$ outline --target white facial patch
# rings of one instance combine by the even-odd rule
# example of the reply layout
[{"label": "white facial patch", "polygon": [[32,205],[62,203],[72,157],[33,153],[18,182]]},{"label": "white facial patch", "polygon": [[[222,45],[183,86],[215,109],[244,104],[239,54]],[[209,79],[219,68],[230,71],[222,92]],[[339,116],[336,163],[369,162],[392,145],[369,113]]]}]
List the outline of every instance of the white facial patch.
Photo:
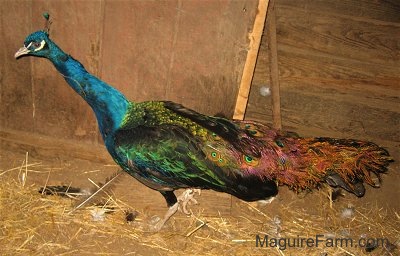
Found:
[{"label": "white facial patch", "polygon": [[32,45],[32,41],[30,44],[25,47],[27,49]]},{"label": "white facial patch", "polygon": [[[34,51],[38,51],[42,49],[45,45],[46,44],[45,40],[42,40],[39,47],[34,50]],[[29,44],[28,48],[30,46]]]}]

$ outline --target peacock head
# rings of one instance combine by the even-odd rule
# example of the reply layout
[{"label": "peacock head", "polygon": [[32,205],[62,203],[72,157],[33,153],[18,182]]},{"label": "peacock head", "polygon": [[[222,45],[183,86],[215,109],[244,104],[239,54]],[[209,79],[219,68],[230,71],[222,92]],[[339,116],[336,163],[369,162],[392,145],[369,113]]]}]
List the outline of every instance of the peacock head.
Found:
[{"label": "peacock head", "polygon": [[24,56],[30,56],[47,57],[51,56],[50,55],[51,46],[50,48],[51,42],[48,35],[45,31],[38,31],[31,34],[26,38],[24,42],[24,46],[18,50],[15,54],[15,58],[18,58]]},{"label": "peacock head", "polygon": [[24,42],[24,46],[18,50],[15,54],[15,59],[23,56],[34,56],[50,58],[49,57],[54,44],[49,38],[50,25],[51,25],[50,15],[46,12],[42,14],[45,19],[45,29],[42,31],[38,31],[31,34],[26,38]]}]

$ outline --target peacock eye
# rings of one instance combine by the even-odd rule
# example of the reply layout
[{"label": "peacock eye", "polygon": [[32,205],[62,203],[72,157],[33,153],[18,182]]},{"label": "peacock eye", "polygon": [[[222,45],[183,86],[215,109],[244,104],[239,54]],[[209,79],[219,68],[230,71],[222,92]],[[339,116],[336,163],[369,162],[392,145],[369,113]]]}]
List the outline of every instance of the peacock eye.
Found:
[{"label": "peacock eye", "polygon": [[243,159],[245,164],[250,166],[254,167],[258,166],[259,162],[259,160],[250,156],[246,155],[243,155]]},{"label": "peacock eye", "polygon": [[34,42],[33,45],[36,49],[37,48],[41,45],[39,42]]},{"label": "peacock eye", "polygon": [[246,162],[248,162],[248,163],[253,161],[253,158],[249,156],[246,156],[244,157]]}]

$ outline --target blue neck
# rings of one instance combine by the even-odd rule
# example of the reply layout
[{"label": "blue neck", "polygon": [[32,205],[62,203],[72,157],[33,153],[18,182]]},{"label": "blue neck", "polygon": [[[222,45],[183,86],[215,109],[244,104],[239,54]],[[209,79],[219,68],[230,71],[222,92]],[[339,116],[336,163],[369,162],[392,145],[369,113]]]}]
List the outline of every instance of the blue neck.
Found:
[{"label": "blue neck", "polygon": [[105,142],[107,142],[107,137],[114,132],[120,125],[124,117],[130,103],[122,93],[86,71],[82,64],[70,56],[66,54],[54,44],[53,47],[56,47],[49,58],[56,68],[64,77],[67,82],[92,108],[95,113],[98,122],[99,128]]}]

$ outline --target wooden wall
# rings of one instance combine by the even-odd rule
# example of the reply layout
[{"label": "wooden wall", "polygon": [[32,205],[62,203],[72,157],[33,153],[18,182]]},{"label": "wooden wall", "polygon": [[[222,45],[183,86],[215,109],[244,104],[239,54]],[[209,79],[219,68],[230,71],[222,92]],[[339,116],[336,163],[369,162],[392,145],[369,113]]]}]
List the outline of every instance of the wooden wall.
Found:
[{"label": "wooden wall", "polygon": [[[233,113],[233,109],[248,44],[247,34],[252,27],[257,4],[257,0],[159,1],[112,1],[108,0],[84,1],[7,0],[0,5],[2,46],[0,50],[0,95],[1,107],[0,126],[2,130],[24,131],[30,134],[50,136],[73,143],[78,142],[102,143],[97,130],[97,125],[90,109],[83,100],[70,89],[48,61],[42,59],[24,58],[17,61],[12,56],[21,45],[26,35],[43,27],[42,12],[48,10],[53,17],[51,36],[64,50],[78,59],[91,71],[122,91],[132,100],[172,100],[207,114],[222,112],[229,116]],[[276,0],[278,54],[281,90],[283,128],[297,131],[306,136],[323,136],[350,137],[372,140],[384,145],[394,146],[399,152],[400,130],[400,5],[397,1],[353,0],[339,1],[331,0]],[[260,86],[269,85],[267,41],[263,38],[246,115],[246,119],[256,119],[268,123],[272,121],[270,98],[259,95]]]},{"label": "wooden wall", "polygon": [[[76,158],[113,163],[103,146],[93,148],[92,144],[102,145],[94,117],[86,103],[70,89],[48,61],[43,59],[24,58],[16,61],[13,56],[29,33],[43,28],[42,11],[49,11],[53,17],[51,36],[63,49],[82,62],[86,68],[122,91],[132,100],[174,100],[198,111],[210,114],[222,112],[229,116],[232,114],[248,44],[247,35],[253,24],[257,0],[207,0],[203,1],[177,0],[154,1],[82,0],[59,1],[43,0],[4,0],[0,6],[0,33],[2,40],[0,50],[0,148],[10,150],[26,150],[32,155],[46,156],[52,159],[72,154]],[[278,54],[281,90],[283,128],[297,131],[304,136],[320,136],[351,137],[375,141],[386,147],[399,161],[400,143],[400,7],[398,1],[356,0],[276,0]],[[246,118],[272,123],[270,98],[259,94],[260,87],[269,84],[267,42],[264,37],[257,63]],[[231,197],[226,194],[209,192],[203,198],[211,207],[206,208],[206,212],[229,214],[232,209]],[[137,205],[150,205],[143,195],[153,193],[155,200],[151,206],[162,211],[166,208],[158,193],[132,181],[132,198],[139,198]],[[398,184],[399,176],[392,172],[384,187],[390,189]]]},{"label": "wooden wall", "polygon": [[83,100],[71,90],[49,61],[37,58],[23,58],[17,61],[12,56],[21,47],[26,36],[32,32],[43,29],[44,21],[42,13],[47,10],[53,18],[50,36],[63,50],[82,62],[87,69],[123,92],[130,99],[135,101],[156,100],[173,100],[204,113],[211,114],[224,111],[227,116],[232,114],[248,44],[247,35],[253,24],[258,0],[217,0],[195,1],[172,0],[158,1],[140,0],[136,1],[100,0],[94,1],[7,0],[0,5],[2,46],[0,50],[1,122],[0,127],[4,130],[24,131],[37,135],[44,135],[59,139],[96,143],[102,143],[93,113]]},{"label": "wooden wall", "polygon": [[[313,0],[292,1],[288,0],[276,0],[277,43],[281,91],[282,117],[284,128],[294,130],[306,136],[324,136],[349,137],[372,140],[387,146],[393,146],[392,153],[399,156],[400,136],[400,1],[380,1],[368,0],[360,1],[348,0],[344,1],[328,0],[321,1]],[[260,87],[269,85],[269,73],[266,35],[264,35],[253,81],[246,118],[272,122],[270,97],[260,96]]]}]

